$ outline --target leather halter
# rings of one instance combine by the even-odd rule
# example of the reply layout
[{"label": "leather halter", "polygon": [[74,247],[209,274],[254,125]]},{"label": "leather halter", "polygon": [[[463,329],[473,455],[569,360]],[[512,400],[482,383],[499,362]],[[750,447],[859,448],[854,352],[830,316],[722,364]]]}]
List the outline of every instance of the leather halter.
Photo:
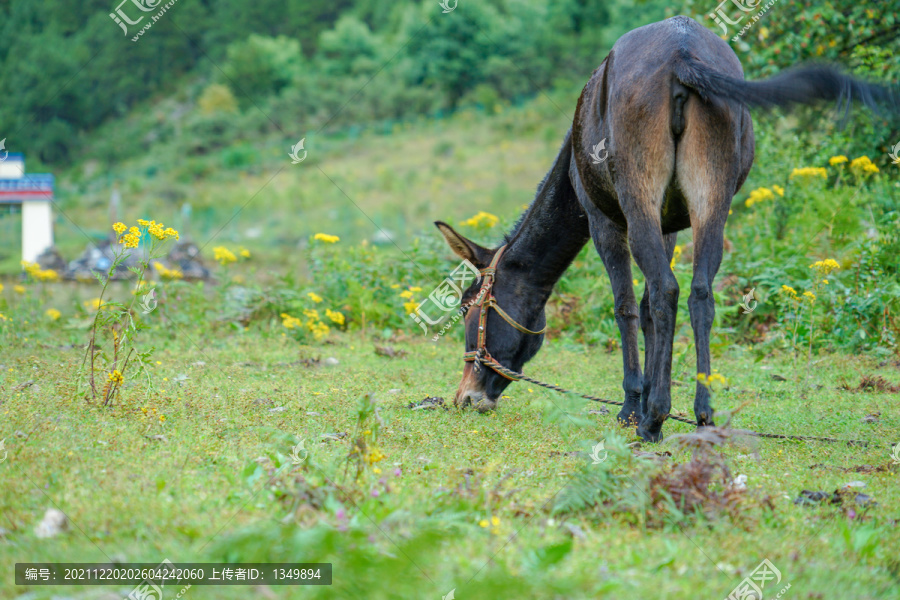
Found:
[{"label": "leather halter", "polygon": [[513,381],[518,380],[518,377],[512,377],[493,367],[502,365],[491,356],[486,347],[486,325],[489,308],[493,308],[501,318],[514,328],[523,333],[533,335],[542,335],[546,330],[546,326],[538,331],[532,331],[519,324],[499,306],[492,290],[496,277],[496,269],[502,255],[506,248],[506,244],[498,249],[488,267],[480,270],[483,280],[482,285],[476,298],[475,305],[480,307],[478,324],[476,350],[464,353],[463,358],[465,362],[474,362],[474,367],[476,371],[480,370],[480,365],[484,364],[490,367],[497,373],[504,377]]}]

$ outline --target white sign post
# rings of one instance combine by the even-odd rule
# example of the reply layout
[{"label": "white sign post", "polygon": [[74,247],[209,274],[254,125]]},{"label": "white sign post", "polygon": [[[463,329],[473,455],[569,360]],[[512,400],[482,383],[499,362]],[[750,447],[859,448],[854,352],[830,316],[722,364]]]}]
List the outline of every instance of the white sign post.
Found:
[{"label": "white sign post", "polygon": [[54,189],[54,176],[49,174],[25,174],[23,154],[10,153],[0,164],[0,204],[21,204],[22,216],[22,261],[37,262],[38,256],[53,245],[53,222],[52,205]]}]

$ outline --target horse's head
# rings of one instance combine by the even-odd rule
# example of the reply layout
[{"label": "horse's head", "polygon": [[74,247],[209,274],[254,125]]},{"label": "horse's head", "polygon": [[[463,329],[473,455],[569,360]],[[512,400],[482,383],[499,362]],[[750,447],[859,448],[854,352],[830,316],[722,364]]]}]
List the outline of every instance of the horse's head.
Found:
[{"label": "horse's head", "polygon": [[493,250],[487,249],[465,238],[444,222],[435,222],[438,228],[453,251],[460,257],[469,261],[481,271],[481,275],[463,294],[461,302],[467,309],[465,316],[465,364],[463,376],[455,396],[455,405],[462,407],[471,404],[481,412],[495,409],[502,393],[512,380],[493,369],[491,365],[496,363],[515,371],[521,371],[523,365],[535,355],[542,344],[545,325],[544,306],[550,290],[529,283],[528,267],[509,253],[504,252],[506,246]]}]

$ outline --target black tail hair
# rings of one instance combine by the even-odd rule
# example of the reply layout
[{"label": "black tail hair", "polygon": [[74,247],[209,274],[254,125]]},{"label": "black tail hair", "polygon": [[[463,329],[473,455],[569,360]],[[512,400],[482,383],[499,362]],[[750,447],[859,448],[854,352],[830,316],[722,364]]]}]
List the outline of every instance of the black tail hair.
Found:
[{"label": "black tail hair", "polygon": [[845,121],[853,101],[859,101],[877,113],[880,105],[894,115],[900,114],[900,96],[892,88],[860,80],[846,74],[838,67],[826,64],[811,64],[792,68],[762,81],[748,81],[719,73],[686,53],[676,65],[675,76],[680,82],[696,91],[705,100],[711,96],[727,98],[745,105],[769,108],[776,106],[789,107],[796,104],[812,104],[822,101],[835,101],[839,110],[843,107]]}]

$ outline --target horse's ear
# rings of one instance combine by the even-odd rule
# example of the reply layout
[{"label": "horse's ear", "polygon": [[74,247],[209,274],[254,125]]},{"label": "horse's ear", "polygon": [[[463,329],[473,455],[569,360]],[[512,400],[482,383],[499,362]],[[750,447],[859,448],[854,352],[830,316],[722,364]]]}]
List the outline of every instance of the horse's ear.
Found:
[{"label": "horse's ear", "polygon": [[489,265],[493,252],[469,240],[457,232],[449,224],[436,220],[435,225],[439,230],[452,250],[456,254],[461,258],[469,261],[478,268],[484,268]]}]

